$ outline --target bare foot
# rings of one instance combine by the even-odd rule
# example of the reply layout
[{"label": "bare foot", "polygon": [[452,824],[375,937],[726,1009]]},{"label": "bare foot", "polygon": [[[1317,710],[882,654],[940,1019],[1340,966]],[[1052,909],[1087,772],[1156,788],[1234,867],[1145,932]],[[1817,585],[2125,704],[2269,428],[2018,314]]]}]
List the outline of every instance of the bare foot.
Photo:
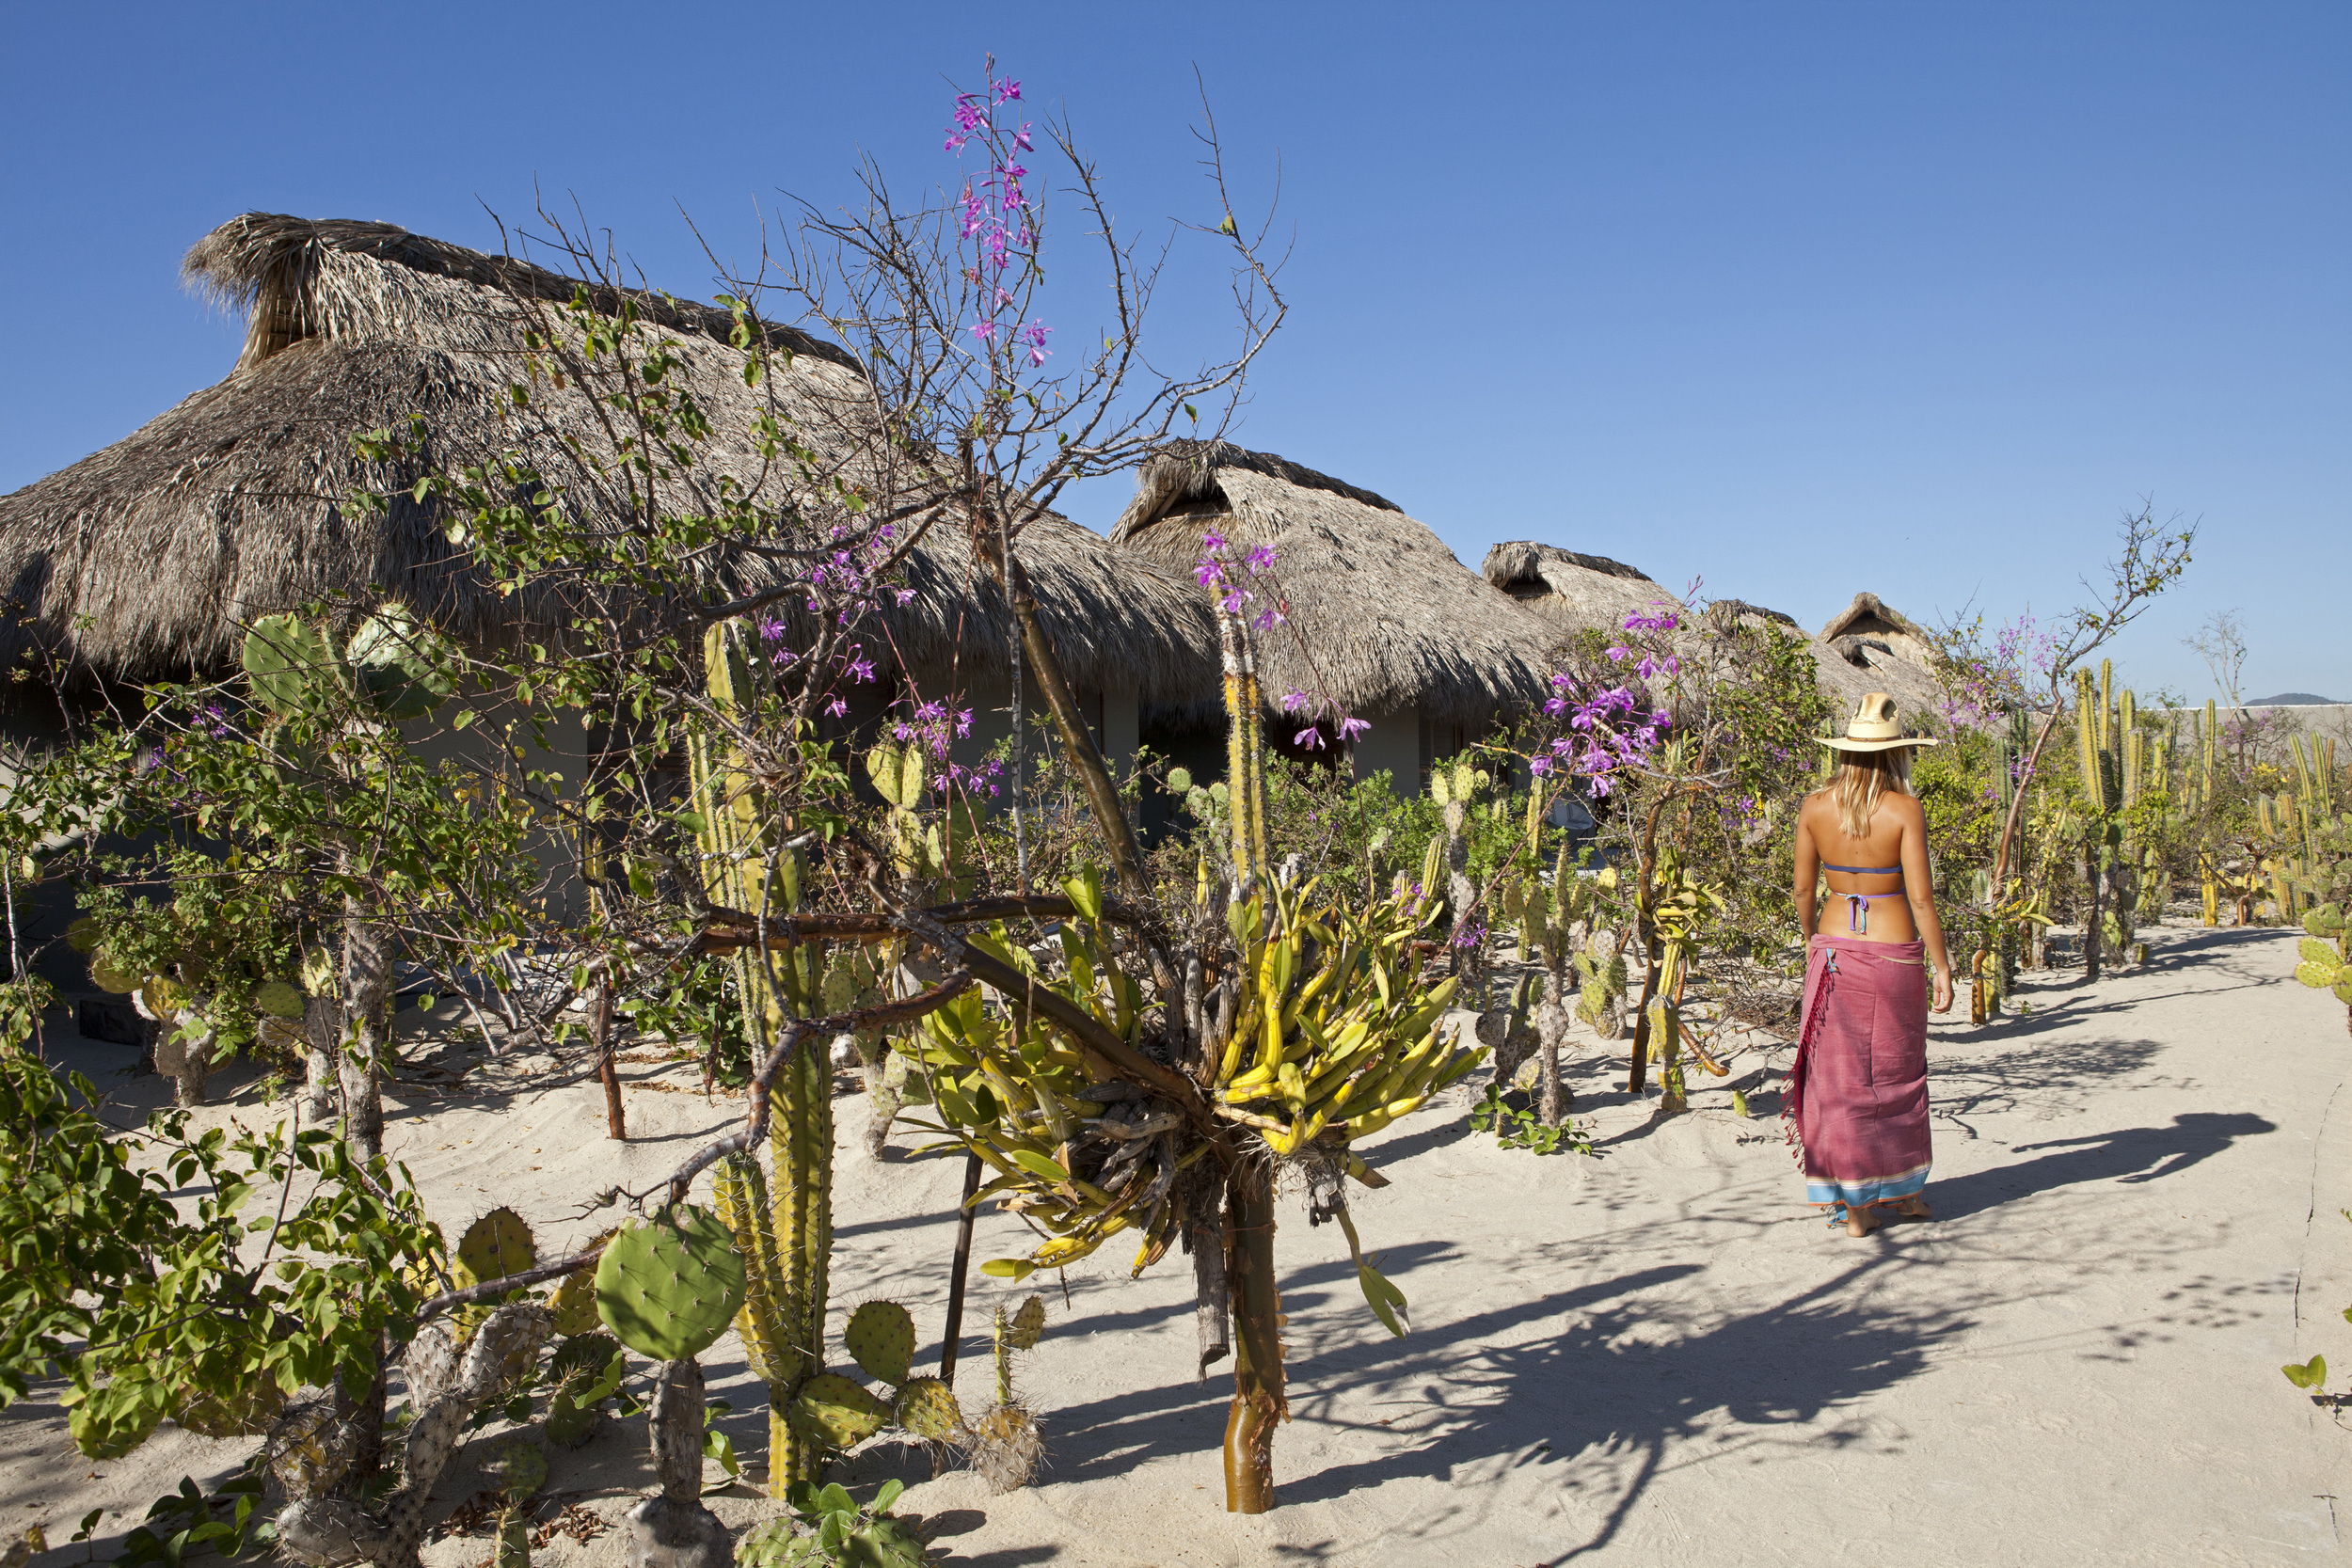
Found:
[{"label": "bare foot", "polygon": [[1905,1218],[1920,1220],[1931,1220],[1933,1216],[1930,1208],[1924,1197],[1915,1196],[1905,1199],[1898,1207],[1898,1212]]},{"label": "bare foot", "polygon": [[1870,1210],[1849,1207],[1845,1212],[1845,1227],[1847,1236],[1854,1238],[1866,1237],[1877,1228],[1881,1222]]}]

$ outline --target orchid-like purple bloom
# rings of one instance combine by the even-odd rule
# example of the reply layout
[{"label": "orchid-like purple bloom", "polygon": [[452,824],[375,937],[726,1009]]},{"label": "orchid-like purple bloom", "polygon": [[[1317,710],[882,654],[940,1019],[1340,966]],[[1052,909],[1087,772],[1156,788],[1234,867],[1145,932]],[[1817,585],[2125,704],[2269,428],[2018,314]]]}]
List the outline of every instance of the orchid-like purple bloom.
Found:
[{"label": "orchid-like purple bloom", "polygon": [[1319,726],[1311,725],[1296,732],[1294,737],[1294,743],[1305,749],[1313,750],[1323,749],[1324,742]]},{"label": "orchid-like purple bloom", "polygon": [[1352,744],[1357,736],[1369,731],[1372,726],[1366,721],[1351,717],[1346,717],[1342,719],[1338,727],[1342,741]]}]

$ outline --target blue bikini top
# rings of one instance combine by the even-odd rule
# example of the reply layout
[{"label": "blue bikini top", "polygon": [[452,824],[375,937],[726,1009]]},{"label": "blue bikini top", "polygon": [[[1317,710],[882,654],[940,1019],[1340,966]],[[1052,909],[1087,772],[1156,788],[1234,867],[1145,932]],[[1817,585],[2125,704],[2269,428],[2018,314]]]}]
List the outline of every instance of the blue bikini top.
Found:
[{"label": "blue bikini top", "polygon": [[[1871,894],[1832,892],[1831,896],[1849,900],[1851,933],[1859,935],[1867,932],[1868,902],[1880,898],[1900,895],[1904,890],[1899,887],[1889,892]],[[1853,875],[1902,875],[1901,865],[1878,868],[1867,868],[1830,864],[1823,862],[1821,869]]]}]

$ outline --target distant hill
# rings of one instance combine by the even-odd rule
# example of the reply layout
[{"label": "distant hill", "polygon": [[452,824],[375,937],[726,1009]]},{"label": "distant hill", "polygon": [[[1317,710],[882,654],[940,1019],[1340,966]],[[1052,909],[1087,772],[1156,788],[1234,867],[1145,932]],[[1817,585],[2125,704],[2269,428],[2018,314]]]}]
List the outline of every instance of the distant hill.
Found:
[{"label": "distant hill", "polygon": [[2306,692],[2289,692],[2247,700],[2245,706],[2251,707],[2299,705],[2338,705],[2336,700]]}]

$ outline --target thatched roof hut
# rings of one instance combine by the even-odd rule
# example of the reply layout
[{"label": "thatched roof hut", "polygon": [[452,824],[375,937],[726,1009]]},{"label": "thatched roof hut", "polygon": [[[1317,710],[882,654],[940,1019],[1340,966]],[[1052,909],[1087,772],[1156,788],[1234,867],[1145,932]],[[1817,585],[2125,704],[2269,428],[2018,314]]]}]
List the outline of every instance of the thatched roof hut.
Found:
[{"label": "thatched roof hut", "polygon": [[[597,443],[593,400],[578,386],[538,388],[526,407],[513,403],[538,303],[571,299],[577,279],[379,224],[251,214],[224,224],[187,253],[191,282],[251,316],[245,348],[232,371],[106,449],[0,499],[0,599],[13,602],[0,634],[0,657],[12,662],[38,638],[89,678],[154,679],[218,670],[232,660],[244,624],[271,611],[373,584],[461,639],[491,642],[548,620],[552,607],[506,598],[405,491],[414,476],[374,471],[353,451],[351,436],[423,416],[432,463],[448,467],[514,449],[551,477],[582,476],[565,437]],[[1047,515],[1026,530],[1022,551],[1046,621],[1075,685],[1174,699],[1215,688],[1215,629],[1189,578],[1124,553],[1067,519]],[[942,666],[960,650],[962,671],[987,677],[1003,668],[1010,613],[957,528],[933,529],[907,564],[914,600],[883,615],[906,664]],[[746,388],[728,312],[652,293],[604,288],[590,298],[606,314],[628,301],[686,361],[682,377],[714,418],[709,463],[787,499],[751,445],[759,395]],[[855,431],[863,385],[855,361],[841,349],[783,327],[770,341],[794,356],[767,384],[813,446]],[[358,490],[392,496],[389,509],[371,515],[344,504]],[[752,589],[776,580],[748,557],[738,575]]]},{"label": "thatched roof hut", "polygon": [[1312,690],[1321,683],[1350,711],[1381,712],[1415,708],[1448,723],[1480,723],[1543,693],[1543,626],[1465,568],[1435,534],[1391,500],[1282,458],[1224,443],[1180,442],[1141,468],[1136,496],[1110,531],[1113,543],[1188,572],[1208,531],[1217,531],[1241,552],[1263,544],[1278,552],[1278,577],[1296,639],[1271,632],[1261,637],[1261,663],[1270,686]]},{"label": "thatched roof hut", "polygon": [[[1866,592],[1816,637],[1808,637],[1792,616],[1736,599],[1714,599],[1707,606],[1709,615],[1774,626],[1807,641],[1815,659],[1820,685],[1841,714],[1849,713],[1866,691],[1883,691],[1896,697],[1907,716],[1930,710],[1937,695],[1928,639],[1915,625]],[[1619,629],[1627,617],[1679,599],[1636,568],[1605,557],[1583,554],[1537,542],[1500,543],[1489,551],[1483,567],[1487,579],[1533,611],[1568,632]]]},{"label": "thatched roof hut", "polygon": [[1112,542],[1177,570],[1189,571],[1212,530],[1228,539],[1238,553],[1263,545],[1275,550],[1290,626],[1259,636],[1261,668],[1270,691],[1327,692],[1344,708],[1374,722],[1382,765],[1405,777],[1403,725],[1413,725],[1422,765],[1507,712],[1541,700],[1545,690],[1544,653],[1553,638],[1543,625],[1466,568],[1430,530],[1381,496],[1281,458],[1222,442],[1175,442],[1140,469],[1136,496],[1111,531]]},{"label": "thatched roof hut", "polygon": [[1826,624],[1815,640],[1815,648],[1849,713],[1864,692],[1877,690],[1894,696],[1907,720],[1931,710],[1939,697],[1931,639],[1921,628],[1883,602],[1874,593],[1863,592],[1842,611]]},{"label": "thatched roof hut", "polygon": [[1482,567],[1487,580],[1525,608],[1565,631],[1622,629],[1627,616],[1650,612],[1659,602],[1678,603],[1678,599],[1637,568],[1612,559],[1530,541],[1498,543],[1487,553]]}]

